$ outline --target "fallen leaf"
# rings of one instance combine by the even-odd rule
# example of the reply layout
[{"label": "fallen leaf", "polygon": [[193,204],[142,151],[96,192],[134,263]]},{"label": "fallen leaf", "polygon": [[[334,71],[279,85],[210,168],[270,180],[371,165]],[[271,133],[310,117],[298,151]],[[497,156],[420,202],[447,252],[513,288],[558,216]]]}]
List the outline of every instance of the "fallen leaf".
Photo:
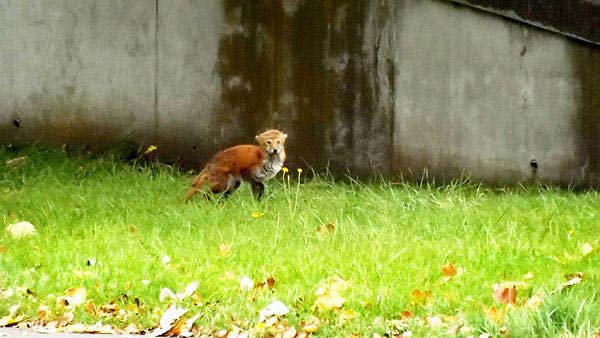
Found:
[{"label": "fallen leaf", "polygon": [[499,310],[495,307],[491,306],[493,307],[487,308],[484,307],[484,312],[489,319],[495,322],[498,322],[504,319],[504,315],[503,311]]},{"label": "fallen leaf", "polygon": [[441,327],[443,324],[443,322],[440,316],[426,316],[425,318],[425,322],[428,326],[432,328]]},{"label": "fallen leaf", "polygon": [[48,306],[41,304],[43,305],[38,306],[37,311],[36,309],[36,314],[39,320],[47,320],[51,311],[50,310]]},{"label": "fallen leaf", "polygon": [[335,227],[334,223],[330,222],[329,223],[318,226],[316,230],[318,234],[323,235],[334,233]]},{"label": "fallen leaf", "polygon": [[308,321],[304,322],[303,320],[300,324],[300,326],[304,332],[309,333],[313,333],[317,331],[318,330],[321,323],[319,319],[317,317],[311,316]]},{"label": "fallen leaf", "polygon": [[188,297],[192,296],[197,289],[199,285],[197,281],[194,281],[187,285],[183,292],[176,295],[176,297],[178,300],[182,300]]},{"label": "fallen leaf", "polygon": [[346,301],[336,290],[330,290],[326,292],[319,289],[317,292],[317,297],[318,297],[313,306],[313,308],[321,311],[332,310],[338,310],[343,306]]},{"label": "fallen leaf", "polygon": [[90,314],[94,315],[96,312],[96,308],[95,304],[91,301],[90,301],[86,303],[85,307],[85,311]]},{"label": "fallen leaf", "polygon": [[565,277],[570,278],[567,282],[566,282],[559,284],[555,290],[552,292],[554,293],[562,291],[564,289],[569,288],[575,285],[580,284],[583,280],[584,274],[580,272],[576,272],[578,273],[568,275]]},{"label": "fallen leaf", "polygon": [[104,305],[100,307],[99,313],[104,316],[110,316],[117,312],[119,307],[118,306],[118,305],[113,302],[111,302],[109,303]]},{"label": "fallen leaf", "polygon": [[177,297],[176,295],[171,289],[167,288],[163,288],[160,290],[159,297],[159,301],[162,302],[169,299],[177,299]]},{"label": "fallen leaf", "polygon": [[228,244],[220,244],[219,247],[219,252],[221,256],[226,256],[230,254],[231,253],[232,245]]},{"label": "fallen leaf", "polygon": [[422,303],[428,300],[429,299],[431,299],[431,291],[427,290],[426,291],[422,291],[418,289],[414,289],[412,293],[412,297],[414,302],[417,303]]},{"label": "fallen leaf", "polygon": [[163,314],[160,319],[159,323],[159,327],[152,331],[148,336],[156,337],[160,336],[166,333],[174,327],[180,319],[188,310],[185,309],[176,305],[172,305]]},{"label": "fallen leaf", "polygon": [[285,315],[289,313],[289,309],[281,302],[277,300],[274,300],[263,309],[259,313],[259,322],[265,322],[266,319],[273,317],[280,317]]},{"label": "fallen leaf", "polygon": [[37,234],[37,230],[35,228],[31,223],[26,221],[22,221],[17,223],[11,224],[6,227],[6,231],[10,233],[13,238],[17,238],[17,239],[35,235]]},{"label": "fallen leaf", "polygon": [[74,316],[73,312],[65,312],[56,318],[55,321],[57,327],[63,327],[72,322],[74,318]]},{"label": "fallen leaf", "polygon": [[65,295],[57,297],[56,302],[58,306],[64,306],[75,307],[84,303],[86,298],[86,288],[79,288],[71,287],[65,291]]},{"label": "fallen leaf", "polygon": [[268,278],[266,282],[269,289],[272,289],[274,287],[275,283],[275,280],[272,276]]},{"label": "fallen leaf", "polygon": [[407,319],[412,318],[413,316],[412,312],[405,310],[406,311],[402,311],[400,315],[402,317],[400,318]]},{"label": "fallen leaf", "polygon": [[453,278],[457,274],[457,270],[456,269],[452,263],[447,263],[449,264],[444,265],[441,269],[443,276],[444,281],[446,282]]},{"label": "fallen leaf", "polygon": [[297,330],[292,326],[293,327],[288,327],[281,335],[282,338],[292,338],[296,337],[297,333]]},{"label": "fallen leaf", "polygon": [[8,326],[16,324],[24,320],[24,316],[18,314],[20,309],[20,304],[12,305],[9,309],[9,313],[8,315],[1,318],[0,319],[0,327]]},{"label": "fallen leaf", "polygon": [[531,298],[529,298],[525,304],[526,307],[534,309],[540,308],[543,303],[545,296],[545,295],[544,291],[540,290],[534,294]]},{"label": "fallen leaf", "polygon": [[581,251],[582,251],[582,255],[585,256],[589,254],[593,251],[593,247],[588,243],[584,243],[582,246]]},{"label": "fallen leaf", "polygon": [[515,304],[516,300],[516,295],[517,293],[516,286],[512,285],[513,286],[505,286],[501,284],[495,284],[493,288],[493,299],[500,303],[507,304]]},{"label": "fallen leaf", "polygon": [[246,276],[243,276],[240,280],[240,289],[243,291],[247,292],[251,291],[254,287],[254,283],[253,280]]},{"label": "fallen leaf", "polygon": [[11,168],[9,169],[14,169],[21,166],[26,163],[27,157],[28,156],[21,156],[23,157],[19,157],[8,160],[6,162],[7,167]]}]

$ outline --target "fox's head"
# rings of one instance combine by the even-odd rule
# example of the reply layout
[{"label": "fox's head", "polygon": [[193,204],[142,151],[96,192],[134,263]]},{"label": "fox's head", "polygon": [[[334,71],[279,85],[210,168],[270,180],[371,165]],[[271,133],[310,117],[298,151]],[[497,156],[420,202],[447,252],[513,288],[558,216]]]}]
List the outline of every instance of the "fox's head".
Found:
[{"label": "fox's head", "polygon": [[284,143],[287,137],[287,135],[278,130],[268,130],[255,137],[261,147],[269,154],[284,153]]}]

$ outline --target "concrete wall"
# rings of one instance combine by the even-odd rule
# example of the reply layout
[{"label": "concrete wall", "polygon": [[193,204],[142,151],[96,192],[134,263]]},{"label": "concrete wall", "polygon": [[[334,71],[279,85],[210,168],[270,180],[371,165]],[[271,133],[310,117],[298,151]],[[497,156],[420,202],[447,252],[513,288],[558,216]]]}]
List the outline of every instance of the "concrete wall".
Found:
[{"label": "concrete wall", "polygon": [[[289,133],[289,166],[310,166],[360,174],[378,173],[418,178],[426,171],[430,178],[447,179],[470,173],[473,178],[501,182],[537,180],[563,184],[584,183],[600,185],[600,76],[600,54],[599,47],[451,2],[423,0],[252,1],[132,0],[121,2],[102,0],[0,1],[0,140],[9,143],[32,142],[88,145],[93,151],[128,140],[143,146],[157,144],[159,159],[198,165],[219,149],[241,142],[252,142],[254,134],[273,126]],[[535,174],[529,166],[532,158],[539,164]]]}]

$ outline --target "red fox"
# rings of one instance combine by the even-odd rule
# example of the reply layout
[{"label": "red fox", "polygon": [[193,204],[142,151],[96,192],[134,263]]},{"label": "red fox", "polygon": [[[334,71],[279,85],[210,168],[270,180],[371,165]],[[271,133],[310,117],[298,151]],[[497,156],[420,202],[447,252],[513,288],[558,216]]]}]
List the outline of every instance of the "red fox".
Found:
[{"label": "red fox", "polygon": [[184,198],[184,202],[198,192],[207,184],[212,193],[222,193],[226,196],[230,195],[240,186],[242,179],[250,183],[253,195],[257,200],[262,197],[264,190],[263,182],[275,176],[282,168],[286,156],[284,146],[287,135],[277,130],[268,130],[255,137],[259,145],[239,145],[224,150],[216,154],[206,165],[199,175],[194,178],[191,185]]}]

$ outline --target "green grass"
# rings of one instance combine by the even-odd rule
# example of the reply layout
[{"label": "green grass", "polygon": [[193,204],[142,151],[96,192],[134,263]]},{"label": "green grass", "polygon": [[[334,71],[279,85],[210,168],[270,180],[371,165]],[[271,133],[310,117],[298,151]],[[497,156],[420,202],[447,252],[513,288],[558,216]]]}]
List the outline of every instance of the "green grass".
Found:
[{"label": "green grass", "polygon": [[[210,329],[255,326],[259,311],[276,298],[291,308],[285,320],[294,326],[314,315],[322,321],[316,336],[329,337],[395,332],[402,311],[410,311],[415,317],[400,322],[416,336],[451,336],[452,327],[464,326],[459,336],[478,335],[484,331],[498,336],[502,326],[514,337],[591,337],[600,329],[599,260],[600,198],[596,191],[577,192],[539,186],[503,188],[490,188],[462,182],[442,186],[399,184],[381,181],[365,184],[350,180],[338,182],[322,176],[298,183],[296,171],[289,182],[280,175],[268,183],[264,201],[254,202],[246,185],[227,200],[208,202],[198,197],[188,204],[180,203],[191,177],[172,167],[159,164],[125,164],[107,157],[70,156],[58,151],[27,149],[16,152],[0,147],[0,213],[4,227],[23,219],[37,226],[38,236],[14,240],[5,230],[0,233],[0,289],[28,288],[32,294],[17,291],[13,296],[0,298],[0,316],[6,315],[10,306],[19,303],[24,314],[35,319],[37,307],[43,304],[60,313],[55,299],[71,287],[85,287],[88,299],[98,307],[113,301],[122,309],[136,309],[126,318],[97,316],[78,308],[75,320],[84,323],[106,322],[122,328],[132,321],[145,328],[155,327],[165,304],[159,301],[160,289],[167,287],[178,293],[191,281],[198,281],[200,302],[182,301],[192,314],[202,313],[196,324]],[[317,312],[313,307],[318,287],[336,275],[349,282],[342,311],[357,316],[342,323],[337,312]],[[518,293],[517,302],[522,304],[539,289],[547,294],[540,309],[500,304],[492,299],[492,285],[504,281],[521,281],[529,271],[535,276],[527,282],[530,287]],[[249,293],[240,292],[239,280],[243,275],[259,281],[273,276],[276,282],[273,289],[257,289]],[[584,282],[561,292],[551,292],[573,272],[584,272]],[[462,272],[445,284],[442,279],[441,266],[451,262]],[[484,312],[492,306],[507,315],[495,322]],[[429,327],[422,318],[440,315],[443,327]],[[5,161],[27,155],[24,165],[9,169]],[[336,226],[331,234],[320,235],[315,228],[330,222]],[[420,301],[411,296],[414,290],[431,291],[431,298]],[[585,257],[580,250],[585,242],[595,249]],[[231,253],[223,255],[218,248],[222,244],[231,244]],[[160,262],[166,254],[172,259],[168,265]],[[261,218],[252,218],[254,212],[265,213]]]}]

